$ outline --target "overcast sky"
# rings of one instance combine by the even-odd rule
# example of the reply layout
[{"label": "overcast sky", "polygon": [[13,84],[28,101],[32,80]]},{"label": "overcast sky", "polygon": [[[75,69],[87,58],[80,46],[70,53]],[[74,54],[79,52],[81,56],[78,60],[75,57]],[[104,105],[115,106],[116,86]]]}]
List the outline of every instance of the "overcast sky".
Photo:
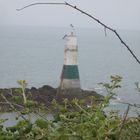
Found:
[{"label": "overcast sky", "polygon": [[[66,27],[70,25],[68,24],[73,24],[77,27],[88,27],[99,28],[100,26],[89,18],[74,10],[69,7],[63,6],[45,5],[35,6],[28,8],[22,11],[16,11],[16,9],[32,3],[33,2],[63,2],[63,0],[0,0],[0,25],[22,25],[43,26],[58,26]],[[116,29],[136,29],[140,30],[140,0],[65,0],[68,2],[80,8],[94,16],[99,19],[106,24]]]}]

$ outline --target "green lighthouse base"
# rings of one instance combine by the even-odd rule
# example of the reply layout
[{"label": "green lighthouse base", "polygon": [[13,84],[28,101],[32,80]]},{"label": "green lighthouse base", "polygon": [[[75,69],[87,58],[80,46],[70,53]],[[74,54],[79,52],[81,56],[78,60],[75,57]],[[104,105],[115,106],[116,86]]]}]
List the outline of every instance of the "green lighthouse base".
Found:
[{"label": "green lighthouse base", "polygon": [[61,76],[61,80],[60,87],[62,89],[76,89],[74,88],[80,89],[80,82],[79,75],[78,66],[76,65],[64,65],[63,68]]}]

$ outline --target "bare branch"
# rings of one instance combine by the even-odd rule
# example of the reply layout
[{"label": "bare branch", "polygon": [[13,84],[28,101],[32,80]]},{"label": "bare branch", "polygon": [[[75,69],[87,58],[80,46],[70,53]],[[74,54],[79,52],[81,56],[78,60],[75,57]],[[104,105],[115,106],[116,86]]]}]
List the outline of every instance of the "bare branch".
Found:
[{"label": "bare branch", "polygon": [[25,108],[23,106],[15,103],[7,102],[0,102],[0,104],[6,104],[11,105],[11,104],[18,107],[23,108]]},{"label": "bare branch", "polygon": [[[45,117],[43,117],[45,116],[36,111],[34,111],[34,115],[36,116],[37,115],[41,118],[47,121],[49,120]],[[46,115],[46,114],[45,113],[45,115]]]},{"label": "bare branch", "polygon": [[19,112],[21,111],[16,110],[16,109],[12,103],[7,100],[5,96],[1,93],[0,95],[4,100],[7,104],[9,104],[12,109],[20,116],[25,120],[28,120]]},{"label": "bare branch", "polygon": [[127,102],[119,101],[118,102],[118,103],[125,104],[133,107],[140,108],[140,104],[132,104]]},{"label": "bare branch", "polygon": [[45,4],[58,5],[65,5],[65,3],[34,3],[32,4],[31,4],[19,9],[15,9],[18,11],[22,10],[29,7],[37,5],[45,5],[43,4],[47,5]]},{"label": "bare branch", "polygon": [[122,130],[124,127],[127,117],[130,107],[130,105],[128,105],[128,106],[125,113],[124,114],[123,118],[119,132],[118,137],[120,137]]},{"label": "bare branch", "polygon": [[118,34],[116,30],[108,26],[102,22],[101,21],[90,14],[89,14],[86,12],[78,8],[77,7],[66,2],[64,3],[34,3],[26,6],[20,9],[16,9],[19,11],[32,6],[39,5],[47,4],[52,5],[65,5],[74,9],[89,17],[95,21],[99,24],[105,28],[103,29],[107,29],[113,32],[124,46],[126,47],[129,52],[137,62],[139,65],[140,63],[140,61],[130,48],[123,40],[119,34]]}]

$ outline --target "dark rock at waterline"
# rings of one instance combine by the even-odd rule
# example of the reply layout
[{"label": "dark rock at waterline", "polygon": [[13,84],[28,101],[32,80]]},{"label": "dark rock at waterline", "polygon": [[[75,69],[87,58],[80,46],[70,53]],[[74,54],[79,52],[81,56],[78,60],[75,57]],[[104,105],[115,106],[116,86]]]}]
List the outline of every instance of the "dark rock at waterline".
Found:
[{"label": "dark rock at waterline", "polygon": [[[97,100],[99,100],[103,98],[103,96],[98,94],[94,91],[91,91],[79,89],[60,90],[59,88],[54,88],[48,85],[45,85],[39,88],[33,87],[29,89],[28,87],[26,90],[26,95],[29,100],[31,100],[35,101],[39,104],[44,104],[47,109],[50,110],[51,110],[51,103],[53,100],[54,99],[59,103],[61,103],[66,97],[69,100],[71,100],[75,98],[80,99],[84,99],[88,103],[92,96],[96,97]],[[6,102],[8,101],[12,103],[16,103],[14,101],[14,97],[22,97],[22,94],[18,93],[20,92],[20,89],[18,88],[12,88],[8,89],[0,89],[0,93],[1,93],[5,96],[7,100],[3,99],[3,98],[0,94],[0,111],[10,111],[11,109],[11,108],[8,102]],[[13,105],[18,109],[22,109],[19,107],[23,105],[23,100],[19,102],[18,105]]]},{"label": "dark rock at waterline", "polygon": [[58,93],[56,97],[58,101],[60,101],[64,98],[66,98],[70,100],[75,99],[73,98],[82,99],[87,99],[89,97],[93,96],[97,98],[98,99],[102,99],[100,98],[104,97],[98,94],[94,91],[85,90],[79,89],[71,89],[67,90],[62,90]]}]

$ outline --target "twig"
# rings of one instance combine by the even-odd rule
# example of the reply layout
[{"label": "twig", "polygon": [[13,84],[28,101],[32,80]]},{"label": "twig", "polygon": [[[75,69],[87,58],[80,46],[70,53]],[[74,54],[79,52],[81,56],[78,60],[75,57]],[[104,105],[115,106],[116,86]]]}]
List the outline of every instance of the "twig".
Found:
[{"label": "twig", "polygon": [[36,111],[34,111],[34,115],[36,116],[37,115],[41,118],[47,121],[49,120],[45,117],[43,116],[45,115],[42,115]]},{"label": "twig", "polygon": [[128,105],[128,106],[125,113],[124,114],[123,120],[121,124],[120,131],[119,129],[118,139],[120,137],[123,127],[124,129],[124,125],[126,121],[126,120],[130,107],[130,105]]},{"label": "twig", "polygon": [[116,30],[108,26],[102,22],[101,21],[90,14],[89,14],[86,12],[78,8],[77,7],[66,2],[62,3],[33,3],[24,7],[20,9],[17,9],[17,11],[19,11],[32,6],[39,5],[45,5],[43,4],[52,5],[65,5],[74,9],[89,17],[95,21],[99,24],[104,27],[105,31],[107,29],[113,32],[124,46],[125,46],[130,53],[137,62],[139,65],[140,63],[140,61],[130,48],[123,40]]},{"label": "twig", "polygon": [[23,106],[15,103],[11,103],[5,102],[0,102],[0,104],[6,104],[10,105],[11,104],[18,107],[23,108],[25,108]]},{"label": "twig", "polygon": [[50,4],[53,5],[65,5],[65,3],[34,3],[30,4],[22,8],[18,9],[15,10],[19,11],[32,6],[39,5],[49,4],[50,6]]},{"label": "twig", "polygon": [[16,110],[13,104],[7,100],[5,96],[1,93],[2,94],[0,94],[3,99],[4,99],[7,104],[9,104],[12,109],[16,112],[18,112],[16,113],[24,119],[24,120],[28,120],[22,115],[21,114],[18,110]]},{"label": "twig", "polygon": [[133,107],[140,108],[140,104],[133,104],[126,102],[120,101],[116,101],[119,103],[125,104]]}]

